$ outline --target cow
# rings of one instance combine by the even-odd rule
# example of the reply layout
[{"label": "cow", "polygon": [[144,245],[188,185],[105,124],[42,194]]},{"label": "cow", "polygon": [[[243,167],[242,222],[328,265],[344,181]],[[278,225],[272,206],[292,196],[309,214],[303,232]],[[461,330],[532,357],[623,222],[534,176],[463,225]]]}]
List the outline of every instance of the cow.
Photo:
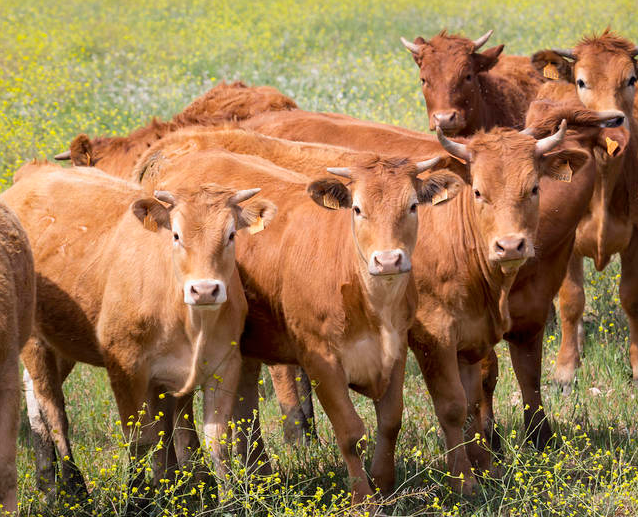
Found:
[{"label": "cow", "polygon": [[[87,493],[83,478],[73,460],[61,386],[75,361],[106,367],[124,430],[138,458],[163,439],[165,452],[155,456],[154,482],[189,458],[177,457],[172,441],[175,421],[194,388],[200,384],[204,392],[204,433],[217,473],[224,476],[228,449],[220,442],[230,419],[242,362],[238,345],[247,308],[235,261],[235,242],[244,239],[245,229],[259,219],[260,227],[268,226],[277,208],[265,199],[239,206],[259,190],[233,190],[212,183],[146,195],[139,186],[90,168],[66,169],[47,163],[25,165],[16,175],[18,181],[0,196],[18,215],[33,243],[37,284],[36,330],[22,352],[30,424],[35,436],[38,487],[52,494],[55,489],[54,444],[62,463],[62,481],[68,492]],[[166,416],[154,424],[161,411]]]},{"label": "cow", "polygon": [[503,63],[497,67],[504,44],[486,50],[481,53],[476,52],[489,40],[491,30],[475,41],[460,36],[449,34],[444,30],[429,40],[419,37],[412,43],[401,37],[402,43],[411,53],[420,71],[420,78],[429,116],[429,127],[432,132],[437,125],[449,136],[468,136],[481,129],[488,130],[496,126],[522,129],[527,108],[544,80],[527,58],[512,56],[508,59],[502,58]]},{"label": "cow", "polygon": [[81,134],[74,138],[68,151],[56,155],[56,160],[70,160],[75,166],[97,166],[106,172],[117,175],[127,174],[144,151],[157,140],[178,129],[189,126],[213,126],[232,121],[241,121],[266,111],[284,111],[298,108],[295,102],[272,87],[267,86],[249,87],[239,80],[230,84],[220,83],[195,100],[181,112],[167,122],[153,118],[147,126],[138,129],[124,137],[99,137],[92,140],[85,134]]},{"label": "cow", "polygon": [[[539,227],[536,243],[536,256],[521,266],[510,292],[509,302],[512,327],[503,335],[509,342],[513,365],[522,391],[526,430],[536,447],[543,448],[553,435],[542,408],[540,393],[542,347],[543,332],[548,313],[565,273],[579,220],[584,214],[593,190],[596,173],[594,160],[588,160],[570,182],[558,182],[546,177],[541,178],[541,187]],[[606,149],[606,136],[622,142],[624,129],[616,127],[625,120],[618,112],[597,114],[587,110],[561,109],[552,113],[545,107],[542,111],[548,117],[536,121],[538,128],[528,128],[528,132],[537,138],[546,137],[555,131],[562,118],[567,118],[568,128],[564,145],[577,150],[583,149],[591,155],[596,148]],[[323,114],[308,114],[300,119],[294,112],[282,114],[279,124],[272,115],[264,125],[254,124],[260,117],[247,122],[256,130],[281,137],[295,134],[298,127],[302,126],[303,139],[316,142],[332,142],[332,135],[326,131],[326,121]],[[356,149],[365,149],[365,136],[371,144],[368,151],[383,148],[387,153],[393,150],[392,145],[377,148],[380,139],[371,138],[374,124],[369,125],[365,132],[360,129],[367,123],[358,121],[349,127],[344,123],[341,129],[341,144],[346,145],[353,140]],[[482,410],[489,418],[484,418],[488,433],[491,428],[491,400],[496,380],[495,355],[491,354],[490,360],[486,362],[485,397]],[[272,152],[267,158],[285,166]],[[255,143],[254,148],[261,154],[261,146]],[[619,147],[615,152],[619,155],[625,148]],[[306,165],[303,170],[307,173],[312,170]],[[406,143],[412,145],[409,137]],[[434,151],[428,148],[427,154]]]},{"label": "cow", "polygon": [[349,163],[347,168],[327,169],[348,182],[324,177],[311,182],[286,181],[280,173],[264,174],[256,170],[237,170],[221,165],[219,148],[182,153],[183,143],[176,134],[171,141],[163,140],[150,149],[134,169],[153,171],[142,176],[142,184],[151,189],[221,180],[237,189],[247,182],[260,186],[262,192],[277,203],[281,215],[266,235],[238,249],[238,263],[250,307],[241,346],[242,355],[258,360],[245,373],[240,390],[244,403],[237,405],[236,419],[251,417],[257,408],[257,378],[260,362],[301,365],[315,384],[316,394],[331,422],[352,483],[353,503],[360,503],[373,494],[359,453],[365,445],[363,422],[357,414],[348,393],[349,387],[373,399],[377,413],[378,433],[371,473],[374,484],[385,496],[394,489],[394,450],[401,423],[403,378],[407,349],[407,332],[412,323],[416,301],[410,259],[417,237],[417,210],[419,203],[429,203],[436,193],[448,187],[450,200],[454,195],[454,186],[462,180],[448,171],[433,172],[422,181],[416,177],[435,162],[415,162],[400,158],[384,158],[368,153],[359,155],[357,164]]},{"label": "cow", "polygon": [[17,217],[4,203],[0,202],[0,379],[2,386],[0,393],[0,436],[2,440],[0,447],[0,512],[17,512],[17,499],[16,446],[20,417],[19,353],[31,335],[35,309],[35,278],[32,253],[27,236]]},{"label": "cow", "polygon": [[[604,270],[614,253],[619,253],[621,263],[620,300],[629,322],[630,338],[629,353],[633,380],[638,384],[638,230],[638,201],[635,194],[638,189],[638,131],[634,100],[638,75],[635,58],[638,54],[638,46],[607,29],[599,36],[584,37],[574,49],[554,49],[559,55],[573,60],[573,74],[577,99],[588,108],[598,110],[618,110],[624,114],[626,127],[630,134],[626,152],[618,155],[601,152],[596,155],[599,178],[586,215],[579,227],[573,256],[560,293],[560,308],[563,332],[554,378],[568,393],[580,360],[579,350],[584,343],[584,327],[582,319],[585,303],[583,268],[583,256],[592,258],[597,271]],[[570,89],[562,95],[574,97],[572,84]]]}]

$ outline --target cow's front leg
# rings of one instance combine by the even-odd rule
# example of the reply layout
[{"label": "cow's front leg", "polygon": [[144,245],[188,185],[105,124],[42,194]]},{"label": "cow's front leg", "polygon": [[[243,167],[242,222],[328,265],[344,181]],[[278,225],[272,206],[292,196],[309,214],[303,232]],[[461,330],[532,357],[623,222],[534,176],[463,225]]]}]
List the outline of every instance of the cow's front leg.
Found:
[{"label": "cow's front leg", "polygon": [[621,253],[621,264],[620,297],[622,306],[628,318],[630,334],[630,339],[629,354],[632,371],[632,375],[634,383],[638,384],[638,231],[635,226],[629,247]]},{"label": "cow's front leg", "polygon": [[483,393],[481,403],[481,416],[483,431],[488,440],[491,450],[497,453],[501,451],[501,443],[499,434],[495,430],[495,419],[493,405],[493,400],[498,378],[499,371],[498,366],[498,359],[495,350],[492,349],[489,355],[481,361],[481,367],[482,387]]}]

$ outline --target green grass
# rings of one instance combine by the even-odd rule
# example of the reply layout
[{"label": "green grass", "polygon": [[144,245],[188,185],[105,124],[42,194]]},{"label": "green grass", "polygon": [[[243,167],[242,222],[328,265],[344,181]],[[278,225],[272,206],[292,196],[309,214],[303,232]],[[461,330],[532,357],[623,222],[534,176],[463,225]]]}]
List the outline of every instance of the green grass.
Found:
[{"label": "green grass", "polygon": [[[610,26],[638,42],[634,0],[611,0],[591,5],[585,2],[489,0],[409,2],[404,1],[359,3],[346,0],[319,2],[276,0],[259,3],[244,0],[129,2],[2,0],[0,12],[0,189],[7,186],[15,169],[28,159],[49,157],[65,149],[76,133],[125,134],[156,116],[168,118],[220,80],[241,79],[249,83],[274,85],[307,109],[344,112],[357,117],[426,129],[426,114],[414,62],[399,43],[399,37],[431,36],[444,27],[474,38],[493,27],[492,44],[506,43],[506,52],[528,54],[542,47],[573,45],[582,34]],[[587,268],[587,339],[583,369],[578,372],[575,390],[565,398],[549,382],[561,332],[554,328],[547,332],[542,391],[551,422],[558,436],[555,448],[543,455],[522,444],[522,405],[505,346],[499,344],[501,375],[496,396],[496,412],[505,447],[501,480],[485,480],[477,497],[463,499],[451,494],[444,484],[444,447],[429,397],[414,362],[410,359],[405,389],[406,408],[397,457],[399,486],[396,501],[385,510],[393,514],[510,515],[638,515],[637,403],[627,360],[627,328],[617,297],[618,264],[614,262],[602,276]],[[178,505],[187,506],[189,514],[253,515],[258,507],[264,515],[344,513],[345,469],[325,415],[318,411],[320,443],[293,449],[283,444],[278,410],[267,378],[263,407],[267,446],[282,477],[271,481],[260,504],[254,488],[245,488],[237,465],[235,496],[213,509],[209,502],[164,486],[172,497],[154,497],[159,507],[171,515],[185,515]],[[34,488],[34,460],[24,425],[21,432],[19,454],[20,500],[24,514],[121,515],[126,497],[126,452],[122,447],[115,406],[104,371],[80,365],[65,386],[75,454],[92,490],[92,500],[74,508],[72,503],[48,504]],[[372,436],[375,412],[370,401],[352,394]]]}]

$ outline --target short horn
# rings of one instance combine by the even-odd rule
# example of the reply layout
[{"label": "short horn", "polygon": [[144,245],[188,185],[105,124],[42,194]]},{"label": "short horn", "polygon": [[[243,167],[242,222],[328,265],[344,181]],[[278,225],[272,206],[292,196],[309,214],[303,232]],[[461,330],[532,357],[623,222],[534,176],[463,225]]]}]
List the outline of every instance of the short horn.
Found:
[{"label": "short horn", "polygon": [[441,144],[446,151],[450,154],[467,162],[469,162],[470,154],[465,144],[463,144],[449,140],[443,133],[439,126],[437,124],[436,130],[438,139]]},{"label": "short horn", "polygon": [[352,174],[349,168],[345,167],[328,167],[327,170],[329,173],[342,177],[349,179],[353,178],[352,177]]},{"label": "short horn", "polygon": [[420,46],[416,44],[412,43],[405,39],[406,38],[400,37],[401,41],[404,46],[410,51],[414,54],[418,54],[420,49]]},{"label": "short horn", "polygon": [[70,160],[71,158],[71,151],[69,150],[66,151],[61,153],[54,156],[54,159],[59,161]]},{"label": "short horn", "polygon": [[160,201],[161,201],[168,204],[172,207],[176,205],[176,202],[175,198],[171,192],[165,191],[161,191],[157,190],[155,191],[154,192],[154,197]]},{"label": "short horn", "polygon": [[417,174],[419,174],[437,165],[441,159],[440,155],[433,158],[428,160],[422,161],[416,163],[416,168]]},{"label": "short horn", "polygon": [[564,49],[554,48],[556,49],[552,49],[552,51],[561,56],[564,57],[574,60],[576,59],[576,57],[573,49]]},{"label": "short horn", "polygon": [[485,44],[489,39],[493,33],[493,30],[488,30],[484,35],[477,39],[473,41],[474,49],[472,50],[476,51],[477,50]]},{"label": "short horn", "polygon": [[565,135],[567,127],[567,122],[564,118],[561,123],[558,131],[554,134],[548,137],[536,141],[536,156],[540,156],[550,151],[554,148],[561,143]]},{"label": "short horn", "polygon": [[612,110],[602,111],[596,112],[597,117],[601,127],[610,128],[617,127],[623,124],[625,120],[625,116],[622,111]]},{"label": "short horn", "polygon": [[252,188],[254,189],[249,189],[237,191],[229,200],[229,204],[238,204],[252,197],[260,192],[261,188]]},{"label": "short horn", "polygon": [[520,133],[526,135],[530,136],[534,136],[534,127],[530,126],[520,131]]}]

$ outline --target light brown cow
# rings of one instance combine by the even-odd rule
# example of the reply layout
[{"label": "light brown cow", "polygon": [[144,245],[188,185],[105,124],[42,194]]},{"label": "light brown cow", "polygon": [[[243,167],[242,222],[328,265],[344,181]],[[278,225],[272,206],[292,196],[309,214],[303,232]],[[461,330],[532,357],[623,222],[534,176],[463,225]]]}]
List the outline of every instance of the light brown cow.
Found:
[{"label": "light brown cow", "polygon": [[[323,178],[312,182],[305,193],[304,183],[283,180],[280,174],[263,174],[256,170],[235,171],[219,164],[220,151],[216,149],[174,154],[164,140],[149,150],[138,169],[157,171],[141,179],[153,189],[220,179],[237,188],[247,183],[259,185],[263,192],[278,203],[281,215],[266,234],[238,248],[238,261],[249,303],[249,312],[242,342],[242,353],[268,363],[300,364],[316,384],[316,393],[330,420],[353,483],[353,502],[359,502],[372,493],[359,452],[365,444],[363,425],[348,394],[349,387],[373,399],[377,410],[378,432],[371,474],[375,484],[385,495],[394,488],[394,450],[402,413],[402,389],[407,346],[407,332],[413,320],[415,297],[410,258],[417,236],[417,204],[429,201],[436,192],[448,185],[453,198],[452,184],[461,180],[450,172],[435,172],[422,181],[416,177],[428,164],[417,165],[405,159],[381,159],[375,155],[360,156],[359,165],[331,171],[348,179],[348,187],[336,179]],[[256,384],[259,362],[247,372],[242,394],[245,404],[238,406],[238,417],[251,416],[257,408]],[[179,150],[181,146],[176,137],[170,145]]]},{"label": "light brown cow", "polygon": [[35,308],[35,279],[32,254],[27,236],[16,216],[4,203],[0,202],[0,381],[2,385],[0,393],[0,513],[17,511],[17,502],[16,445],[20,416],[19,354],[31,334]]},{"label": "light brown cow", "polygon": [[[276,209],[268,200],[255,201],[242,208],[237,204],[253,196],[258,190],[235,191],[212,184],[155,193],[155,197],[145,196],[139,186],[107,175],[94,168],[63,169],[49,164],[29,164],[17,172],[18,181],[1,198],[21,216],[33,243],[37,281],[36,339],[32,338],[22,354],[29,391],[29,418],[42,446],[55,444],[60,458],[68,457],[63,463],[63,480],[71,489],[85,491],[84,481],[73,463],[61,385],[75,360],[107,368],[124,430],[136,444],[139,457],[165,433],[168,443],[154,473],[156,481],[166,469],[178,464],[172,440],[175,420],[197,384],[204,389],[204,433],[218,473],[224,474],[227,449],[219,440],[226,433],[242,364],[238,344],[247,308],[235,261],[236,233],[260,218],[260,225],[268,225]],[[38,481],[42,489],[54,489],[53,452],[50,448],[38,452]],[[152,425],[160,409],[166,417]]]},{"label": "light brown cow", "polygon": [[[556,50],[560,54],[574,60],[573,71],[578,99],[588,108],[599,110],[616,110],[623,113],[630,136],[626,152],[617,156],[601,152],[596,155],[599,178],[588,211],[579,228],[573,257],[560,293],[561,318],[563,329],[561,345],[556,365],[555,379],[568,391],[580,361],[579,350],[584,342],[584,329],[582,319],[585,302],[583,283],[583,257],[592,257],[597,270],[603,270],[615,253],[620,253],[621,263],[620,300],[629,322],[630,336],[629,353],[634,382],[638,382],[638,231],[638,201],[635,196],[638,189],[638,128],[636,119],[633,115],[638,73],[635,58],[638,54],[638,46],[606,29],[602,35],[585,38],[572,50]],[[569,90],[565,95],[573,95]]]},{"label": "light brown cow", "polygon": [[195,100],[180,113],[174,116],[171,121],[164,122],[154,118],[147,126],[138,129],[125,137],[99,137],[92,140],[85,134],[78,135],[70,144],[70,150],[55,156],[60,160],[70,159],[75,166],[98,166],[104,171],[124,178],[144,151],[152,144],[166,135],[181,128],[189,126],[212,126],[246,119],[267,111],[283,111],[297,108],[297,104],[274,88],[266,86],[250,87],[238,81],[230,84],[222,82]]},{"label": "light brown cow", "polygon": [[430,131],[438,126],[448,135],[468,136],[481,129],[490,129],[495,126],[522,128],[527,108],[544,80],[527,58],[514,56],[502,59],[503,63],[497,67],[504,44],[478,53],[477,50],[485,44],[491,35],[491,30],[475,41],[456,35],[448,34],[445,30],[429,40],[419,37],[411,43],[401,37],[404,45],[411,53],[420,71],[420,78],[429,116]]}]

